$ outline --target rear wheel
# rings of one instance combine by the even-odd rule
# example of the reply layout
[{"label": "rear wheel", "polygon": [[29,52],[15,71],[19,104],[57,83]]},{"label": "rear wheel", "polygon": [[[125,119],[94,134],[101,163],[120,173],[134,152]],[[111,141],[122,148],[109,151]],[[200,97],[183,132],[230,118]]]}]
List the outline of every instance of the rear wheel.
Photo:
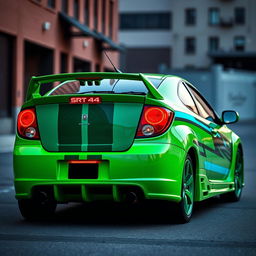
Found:
[{"label": "rear wheel", "polygon": [[177,210],[176,217],[179,223],[186,223],[190,221],[193,212],[194,202],[194,176],[193,163],[191,157],[188,155],[185,161],[183,172],[182,184],[181,193],[182,200],[181,201],[177,206]]},{"label": "rear wheel", "polygon": [[221,196],[224,200],[234,202],[239,201],[241,197],[243,186],[243,155],[241,149],[238,148],[236,158],[236,162],[234,176],[234,182],[235,190],[222,195]]},{"label": "rear wheel", "polygon": [[57,204],[56,201],[49,199],[42,194],[40,197],[38,197],[30,199],[19,199],[18,202],[19,207],[21,214],[24,218],[28,220],[32,220],[47,219],[53,216],[56,209]]}]

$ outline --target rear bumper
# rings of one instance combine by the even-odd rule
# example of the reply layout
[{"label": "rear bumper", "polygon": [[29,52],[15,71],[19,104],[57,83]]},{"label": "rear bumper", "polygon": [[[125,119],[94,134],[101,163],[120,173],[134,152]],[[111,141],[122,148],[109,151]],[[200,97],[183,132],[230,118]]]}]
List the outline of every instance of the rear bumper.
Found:
[{"label": "rear bumper", "polygon": [[[136,187],[140,189],[146,199],[156,199],[176,201],[180,201],[181,184],[183,164],[185,156],[185,151],[177,146],[170,144],[163,144],[140,142],[134,142],[133,146],[127,151],[123,152],[113,152],[95,153],[81,152],[77,153],[49,152],[45,151],[39,142],[33,142],[33,145],[15,145],[14,154],[14,167],[16,198],[18,199],[31,197],[33,188],[40,186],[50,186],[53,191],[54,197],[58,202],[79,201],[91,201],[97,199],[104,199],[109,198],[120,202],[122,190]],[[88,159],[100,159],[99,170],[97,179],[68,179],[68,160],[86,160]],[[95,193],[98,187],[100,192]]]}]

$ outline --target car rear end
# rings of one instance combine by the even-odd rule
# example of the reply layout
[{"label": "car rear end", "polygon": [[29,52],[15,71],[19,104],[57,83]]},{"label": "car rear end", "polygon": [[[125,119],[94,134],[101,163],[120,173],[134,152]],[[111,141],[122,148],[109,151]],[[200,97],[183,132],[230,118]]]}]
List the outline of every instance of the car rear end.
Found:
[{"label": "car rear end", "polygon": [[161,83],[162,77],[157,77],[155,85],[151,82],[149,77],[139,74],[91,73],[77,73],[73,74],[56,75],[33,78],[30,84],[26,101],[19,114],[17,124],[17,132],[14,150],[14,166],[16,198],[20,200],[29,199],[39,194],[58,202],[103,200],[108,199],[116,201],[133,200],[140,198],[180,201],[180,182],[182,174],[181,168],[184,152],[178,147],[174,145],[175,136],[171,136],[174,112],[165,102],[163,97],[159,94],[156,87]]}]

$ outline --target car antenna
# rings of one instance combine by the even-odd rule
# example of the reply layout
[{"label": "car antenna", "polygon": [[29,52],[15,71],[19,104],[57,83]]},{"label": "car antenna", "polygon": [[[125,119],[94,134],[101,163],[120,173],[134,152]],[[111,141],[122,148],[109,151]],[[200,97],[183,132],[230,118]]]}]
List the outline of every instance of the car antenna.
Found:
[{"label": "car antenna", "polygon": [[121,73],[123,73],[118,69],[117,69],[113,63],[110,58],[105,51],[103,51],[106,56],[113,67],[116,72]]}]

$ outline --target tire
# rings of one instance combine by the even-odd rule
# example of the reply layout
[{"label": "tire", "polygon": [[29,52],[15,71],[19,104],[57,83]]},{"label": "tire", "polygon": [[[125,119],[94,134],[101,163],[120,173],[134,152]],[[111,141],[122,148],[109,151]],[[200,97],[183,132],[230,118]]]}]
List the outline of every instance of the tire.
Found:
[{"label": "tire", "polygon": [[45,199],[39,198],[35,199],[31,198],[33,199],[19,199],[18,202],[19,207],[21,215],[27,220],[40,220],[47,219],[51,218],[54,214],[56,209],[57,204],[56,201],[48,199],[43,198]]},{"label": "tire", "polygon": [[176,205],[176,219],[178,223],[185,223],[189,222],[192,216],[194,205],[194,174],[193,163],[191,157],[188,155],[186,159],[184,164],[182,182],[181,195],[182,199],[181,202]]},{"label": "tire", "polygon": [[234,175],[234,180],[235,190],[231,192],[226,193],[221,195],[221,199],[222,199],[225,201],[232,202],[236,202],[240,200],[242,194],[243,184],[244,167],[243,160],[243,156],[242,152],[240,148],[238,148],[236,156],[236,161]]}]

